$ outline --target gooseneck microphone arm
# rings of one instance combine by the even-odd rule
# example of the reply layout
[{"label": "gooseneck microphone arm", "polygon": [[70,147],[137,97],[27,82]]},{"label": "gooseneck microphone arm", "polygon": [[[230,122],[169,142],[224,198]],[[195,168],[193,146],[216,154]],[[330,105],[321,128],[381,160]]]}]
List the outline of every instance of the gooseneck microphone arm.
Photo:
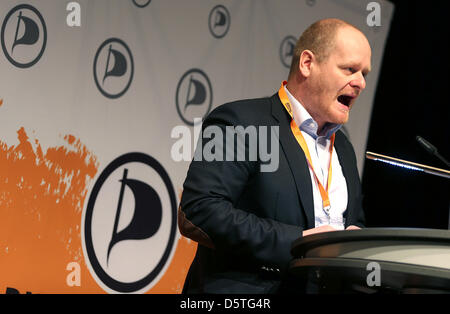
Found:
[{"label": "gooseneck microphone arm", "polygon": [[420,136],[416,136],[416,139],[419,144],[428,152],[432,155],[436,157],[440,160],[449,168],[450,168],[450,163],[441,155],[439,153],[437,149],[437,148]]}]

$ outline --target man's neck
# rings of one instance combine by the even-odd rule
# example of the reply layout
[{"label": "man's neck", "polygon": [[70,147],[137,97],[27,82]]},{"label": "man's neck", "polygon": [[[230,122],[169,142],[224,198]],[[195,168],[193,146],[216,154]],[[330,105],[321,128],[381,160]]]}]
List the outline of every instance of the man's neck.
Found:
[{"label": "man's neck", "polygon": [[328,122],[320,120],[317,116],[312,109],[313,108],[309,108],[308,103],[310,102],[306,101],[305,102],[305,97],[302,96],[302,93],[300,88],[298,88],[299,83],[288,80],[286,87],[291,95],[301,104],[313,119],[318,125],[318,127],[317,134],[320,135],[324,130]]}]

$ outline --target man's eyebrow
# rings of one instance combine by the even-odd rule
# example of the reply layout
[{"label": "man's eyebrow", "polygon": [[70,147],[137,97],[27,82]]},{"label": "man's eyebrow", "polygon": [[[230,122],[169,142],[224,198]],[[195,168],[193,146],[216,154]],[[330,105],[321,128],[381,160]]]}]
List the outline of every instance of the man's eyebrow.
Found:
[{"label": "man's eyebrow", "polygon": [[366,68],[362,71],[363,75],[368,75],[371,71],[372,70],[370,65],[368,68]]}]

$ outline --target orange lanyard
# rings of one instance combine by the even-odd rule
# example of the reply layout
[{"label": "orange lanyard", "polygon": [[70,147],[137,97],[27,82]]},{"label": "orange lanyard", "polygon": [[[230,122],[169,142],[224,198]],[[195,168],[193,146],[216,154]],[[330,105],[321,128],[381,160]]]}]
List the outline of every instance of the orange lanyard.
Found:
[{"label": "orange lanyard", "polygon": [[313,167],[311,157],[305,140],[302,134],[293,117],[292,110],[289,100],[284,87],[288,83],[285,81],[283,81],[281,87],[278,92],[279,97],[282,103],[292,119],[290,124],[292,132],[297,141],[304,152],[307,158],[308,164],[312,171],[317,182],[322,199],[323,205],[323,209],[328,212],[330,208],[330,202],[328,192],[331,183],[332,173],[332,155],[335,137],[335,134],[332,135],[331,140],[329,152],[330,152],[330,161],[329,165],[327,185],[325,189],[319,180]]}]

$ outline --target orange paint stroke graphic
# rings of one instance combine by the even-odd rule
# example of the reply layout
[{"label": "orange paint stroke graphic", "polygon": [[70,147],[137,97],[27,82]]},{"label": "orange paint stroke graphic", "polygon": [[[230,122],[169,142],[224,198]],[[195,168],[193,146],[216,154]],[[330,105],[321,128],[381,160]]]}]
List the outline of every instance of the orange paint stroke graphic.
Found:
[{"label": "orange paint stroke graphic", "polygon": [[[17,289],[21,294],[29,291],[33,293],[105,293],[92,277],[85,263],[82,247],[81,230],[81,219],[89,184],[95,176],[99,167],[96,157],[73,135],[64,136],[65,145],[57,147],[51,147],[44,153],[38,140],[34,140],[34,147],[25,130],[21,128],[18,132],[19,145],[9,147],[0,140],[0,293],[4,293],[7,287]],[[189,266],[195,254],[197,244],[181,236],[171,262],[162,278],[148,293],[180,293]],[[70,272],[65,268],[71,261],[80,264],[81,286],[70,286],[65,282]]]},{"label": "orange paint stroke graphic", "polygon": [[23,127],[18,132],[19,145],[9,147],[0,140],[0,267],[1,289],[12,287],[23,293],[27,291],[40,293],[69,292],[71,288],[66,285],[67,270],[66,265],[71,262],[78,262],[81,266],[83,258],[80,235],[81,215],[87,192],[87,186],[97,172],[98,164],[95,157],[81,142],[71,135],[64,136],[67,146],[51,147],[44,153],[38,140],[35,140],[35,148],[31,143]]}]

